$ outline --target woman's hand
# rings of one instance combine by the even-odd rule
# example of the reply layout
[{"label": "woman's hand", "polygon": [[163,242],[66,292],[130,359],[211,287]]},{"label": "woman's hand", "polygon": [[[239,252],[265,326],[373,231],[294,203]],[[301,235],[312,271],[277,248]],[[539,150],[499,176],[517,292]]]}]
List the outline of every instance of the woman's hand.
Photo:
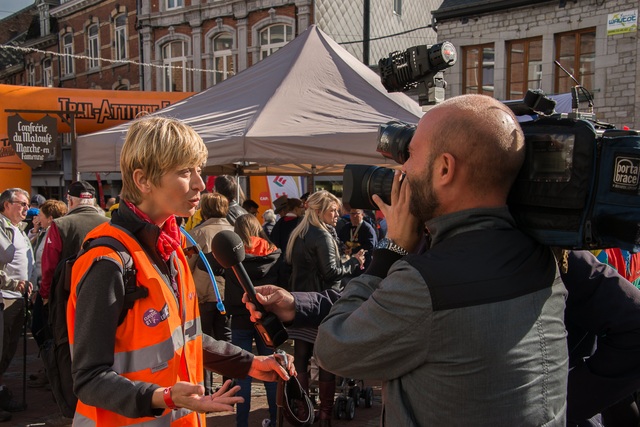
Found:
[{"label": "woman's hand", "polygon": [[255,356],[248,374],[250,376],[257,379],[270,382],[277,381],[279,377],[287,381],[291,375],[296,376],[297,374],[293,363],[294,357],[290,355],[287,355],[287,364],[286,369],[281,365],[282,356],[271,355],[269,356]]},{"label": "woman's hand", "polygon": [[[171,398],[177,407],[189,409],[200,413],[211,412],[229,412],[234,410],[233,405],[244,402],[244,398],[234,395],[240,390],[240,386],[231,387],[232,381],[228,379],[220,389],[211,395],[204,395],[204,387],[201,385],[193,384],[186,382],[177,382],[171,389]],[[160,394],[165,391],[163,387],[159,389]],[[161,407],[165,407],[163,398]]]}]

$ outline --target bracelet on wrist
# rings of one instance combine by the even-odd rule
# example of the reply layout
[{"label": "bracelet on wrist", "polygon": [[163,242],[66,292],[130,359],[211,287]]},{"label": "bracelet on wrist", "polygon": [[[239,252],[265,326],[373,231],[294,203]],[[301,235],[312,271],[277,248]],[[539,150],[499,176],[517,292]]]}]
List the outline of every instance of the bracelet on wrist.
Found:
[{"label": "bracelet on wrist", "polygon": [[385,237],[379,241],[376,247],[378,249],[385,249],[393,252],[399,255],[404,256],[408,255],[410,253],[405,249],[398,245],[390,239]]},{"label": "bracelet on wrist", "polygon": [[169,409],[174,410],[178,409],[178,407],[174,402],[171,396],[171,391],[172,387],[166,387],[163,392],[163,398],[166,405]]}]

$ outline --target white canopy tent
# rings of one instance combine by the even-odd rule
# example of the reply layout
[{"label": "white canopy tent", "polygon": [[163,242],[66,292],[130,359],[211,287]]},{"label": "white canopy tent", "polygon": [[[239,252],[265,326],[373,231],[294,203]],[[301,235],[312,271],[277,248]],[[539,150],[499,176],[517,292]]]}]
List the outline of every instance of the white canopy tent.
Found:
[{"label": "white canopy tent", "polygon": [[[346,163],[394,165],[375,151],[378,125],[395,119],[416,124],[423,112],[417,103],[403,93],[387,93],[380,81],[380,77],[313,25],[277,52],[235,76],[211,88],[155,113],[180,119],[192,126],[202,137],[209,151],[205,172],[210,174],[229,173],[252,174],[341,174]],[[82,172],[114,172],[119,170],[119,158],[128,123],[78,138],[78,170]]]}]

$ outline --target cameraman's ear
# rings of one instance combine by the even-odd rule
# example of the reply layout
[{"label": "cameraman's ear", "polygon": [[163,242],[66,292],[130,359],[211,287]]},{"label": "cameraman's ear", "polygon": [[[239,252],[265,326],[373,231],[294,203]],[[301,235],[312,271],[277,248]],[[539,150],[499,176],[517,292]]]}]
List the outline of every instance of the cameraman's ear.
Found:
[{"label": "cameraman's ear", "polygon": [[439,155],[434,162],[434,172],[433,170],[434,181],[437,180],[439,185],[446,185],[450,184],[453,180],[455,175],[456,169],[456,163],[455,158],[450,153],[444,153]]}]

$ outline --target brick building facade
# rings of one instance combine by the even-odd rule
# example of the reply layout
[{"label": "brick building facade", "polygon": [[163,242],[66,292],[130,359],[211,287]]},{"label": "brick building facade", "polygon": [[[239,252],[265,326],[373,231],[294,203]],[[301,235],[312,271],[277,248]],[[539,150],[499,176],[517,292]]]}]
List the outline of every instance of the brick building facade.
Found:
[{"label": "brick building facade", "polygon": [[612,123],[619,127],[625,125],[636,129],[640,127],[639,107],[640,97],[636,84],[640,71],[637,65],[639,44],[635,27],[614,24],[618,17],[637,22],[638,2],[626,0],[612,2],[592,1],[529,1],[445,0],[433,14],[437,23],[438,39],[451,41],[458,49],[459,61],[444,74],[447,81],[447,97],[465,93],[484,93],[499,99],[521,99],[527,88],[539,88],[548,94],[567,93],[575,83],[553,62],[558,60],[594,97],[594,106],[598,119]]},{"label": "brick building facade", "polygon": [[[136,27],[136,0],[81,0],[66,2],[50,10],[50,15],[56,19],[59,27],[57,37],[59,42],[56,47],[59,53],[65,54],[54,61],[54,87],[85,88],[124,90],[139,90],[139,66],[128,63],[110,61],[129,60],[139,62],[139,39]],[[38,64],[40,59],[34,54],[33,63]]]}]

